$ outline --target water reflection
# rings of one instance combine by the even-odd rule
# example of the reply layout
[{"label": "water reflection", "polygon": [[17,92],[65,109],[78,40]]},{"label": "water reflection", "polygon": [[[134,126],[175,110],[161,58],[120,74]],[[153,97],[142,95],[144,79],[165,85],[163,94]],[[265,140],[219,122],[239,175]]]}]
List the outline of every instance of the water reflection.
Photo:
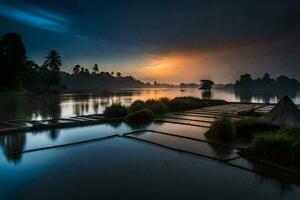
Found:
[{"label": "water reflection", "polygon": [[[273,177],[281,181],[273,181],[270,183],[277,185],[283,191],[288,190],[289,188],[290,183],[298,184],[299,186],[300,182],[300,176],[294,173],[288,172],[290,171],[281,170],[278,168],[273,167],[269,166],[253,161],[247,161],[249,166],[254,170],[258,172],[259,172],[259,174],[269,177]],[[256,179],[260,182],[262,182],[267,181],[259,175],[256,175]]]},{"label": "water reflection", "polygon": [[[266,180],[259,182],[250,171],[242,170],[229,166],[224,163],[180,153],[144,143],[122,138],[113,138],[104,141],[62,148],[58,151],[50,150],[25,154],[20,167],[8,166],[0,160],[1,171],[0,176],[0,185],[4,185],[0,191],[0,199],[53,199],[57,198],[72,199],[84,199],[87,194],[94,199],[118,199],[122,198],[129,199],[140,199],[146,196],[152,199],[193,199],[200,196],[206,199],[270,199],[274,200],[285,199],[299,199],[299,187],[294,185],[282,192],[279,187]],[[116,185],[119,192],[116,192]]]},{"label": "water reflection", "polygon": [[279,91],[277,93],[271,92],[273,93],[266,93],[268,92],[262,93],[253,93],[245,91],[243,92],[234,91],[235,95],[240,98],[240,102],[247,102],[266,103],[275,103],[279,101],[280,99],[286,95],[287,95],[297,103],[299,104],[300,103],[299,98],[299,96],[297,96],[297,93],[293,91],[287,91],[283,92]]},{"label": "water reflection", "polygon": [[183,91],[180,89],[132,89],[106,92],[102,92],[82,94],[43,95],[30,95],[24,96],[20,95],[10,96],[2,96],[0,99],[0,120],[12,120],[19,119],[34,120],[49,119],[59,117],[69,117],[77,115],[83,115],[99,113],[103,113],[105,107],[114,103],[120,103],[124,105],[130,105],[133,101],[138,100],[156,99],[163,97],[173,98],[179,96],[193,96],[208,99],[223,99],[227,101],[238,102],[276,103],[281,97],[287,94],[298,104],[300,103],[300,94],[295,92],[272,94],[254,94],[247,92],[235,92],[234,90],[226,89],[214,89],[207,93],[197,89],[191,89],[187,88]]},{"label": "water reflection", "polygon": [[[108,123],[84,127],[51,130],[35,132],[4,135],[0,135],[0,145],[6,159],[10,165],[8,165],[0,161],[0,167],[5,166],[7,167],[4,172],[16,170],[15,168],[10,166],[18,165],[18,169],[26,168],[26,164],[34,162],[37,158],[26,162],[26,158],[36,155],[36,153],[24,154],[18,154],[15,156],[6,156],[10,153],[17,152],[21,152],[25,150],[34,149],[51,146],[65,144],[97,138],[117,134],[122,134],[141,129],[154,129],[159,127],[166,124],[170,126],[168,123],[132,123],[115,122],[111,123]],[[286,196],[292,193],[296,193],[294,185],[287,184],[252,173],[251,176],[245,176],[243,182],[252,181],[256,185],[269,187],[276,191],[283,196]],[[213,166],[209,167],[207,165],[203,165],[201,170],[197,169],[196,174],[203,170],[212,172],[212,174],[218,173],[219,170],[232,170],[232,174],[222,173],[218,175],[218,176],[221,181],[224,176],[232,177],[239,185],[240,175],[249,173],[246,171],[231,167],[219,166],[220,162],[214,162]],[[59,169],[63,171],[66,169],[66,166],[55,168],[53,164],[54,163],[68,162],[70,157],[65,159],[64,154],[51,157],[48,155],[59,151],[48,151],[46,152],[38,153],[42,159],[48,160],[59,158],[55,162],[43,165],[43,170],[47,171],[48,169],[53,167],[55,172]],[[219,157],[229,157],[233,152],[233,150],[229,148],[219,148],[215,145],[209,145],[213,152]],[[258,165],[253,164],[251,167],[258,171],[266,171],[270,172],[270,170]],[[145,146],[139,150],[141,155],[147,155],[148,152],[142,151],[150,145],[141,144]],[[171,163],[181,164],[183,157],[179,157]],[[127,159],[128,153],[123,153],[126,158],[126,163],[135,163]],[[79,160],[73,155],[74,160],[71,163],[73,164]],[[62,148],[59,152],[63,152],[71,148]],[[199,134],[199,127],[190,127],[198,130],[194,130]],[[176,128],[181,134],[189,134],[187,133]],[[184,154],[172,154],[176,156],[187,156]],[[155,160],[161,159],[160,155],[155,157]],[[104,155],[99,157],[109,158],[110,156]],[[125,150],[132,148],[132,146],[127,146]],[[164,131],[173,133],[172,131],[163,129]],[[32,173],[37,173],[35,167]],[[102,142],[94,146],[101,146]],[[94,143],[85,146],[89,147],[94,144]],[[187,166],[193,166],[188,162]],[[215,165],[216,169],[210,169]],[[196,160],[202,161],[201,157]],[[163,158],[161,163],[166,162]],[[171,128],[177,127],[174,124]],[[145,167],[148,163],[143,163]],[[0,173],[0,178],[4,175]],[[104,151],[106,154],[111,152]],[[80,152],[78,150],[76,157]],[[107,147],[111,146],[110,142]],[[89,149],[89,153],[84,155],[91,154]],[[278,174],[282,175],[282,171]],[[116,150],[120,148],[119,147],[114,149]],[[267,177],[270,175],[266,174]],[[20,176],[25,176],[21,174]]]},{"label": "water reflection", "polygon": [[116,128],[120,127],[122,123],[121,121],[113,121],[109,123],[106,123],[115,128]]},{"label": "water reflection", "polygon": [[146,128],[152,124],[152,122],[150,121],[128,121],[126,124],[134,130],[137,129],[145,129],[143,130],[148,129]]},{"label": "water reflection", "polygon": [[202,91],[202,98],[205,99],[211,99],[212,98],[212,94],[211,91]]},{"label": "water reflection", "polygon": [[219,145],[215,145],[213,144],[207,143],[215,153],[217,157],[224,158],[229,157],[232,153],[233,155],[234,149],[232,148],[225,148],[227,147],[220,148],[220,146]]},{"label": "water reflection", "polygon": [[60,130],[58,129],[51,129],[49,134],[49,138],[53,141],[55,141],[59,136]]},{"label": "water reflection", "polygon": [[[121,135],[125,133],[131,132],[138,129],[145,129],[146,124],[141,124],[137,125],[129,124],[119,121],[115,121],[108,123],[104,123],[97,125],[93,125],[81,127],[63,128],[57,129],[53,129],[23,133],[4,134],[0,135],[0,146],[2,153],[0,151],[0,157],[4,157],[7,161],[11,162],[16,165],[21,164],[21,159],[23,155],[21,152],[25,150],[35,149],[58,145],[65,144],[69,144],[75,142],[83,141],[116,134],[120,134]],[[16,153],[19,152],[16,156],[11,156],[12,153]]]},{"label": "water reflection", "polygon": [[6,156],[9,154],[17,152],[23,151],[26,143],[26,138],[25,134],[10,134],[8,135],[4,135],[0,137],[0,146],[7,160],[12,162],[15,164],[19,164],[21,160],[22,154],[17,154],[13,156]]}]

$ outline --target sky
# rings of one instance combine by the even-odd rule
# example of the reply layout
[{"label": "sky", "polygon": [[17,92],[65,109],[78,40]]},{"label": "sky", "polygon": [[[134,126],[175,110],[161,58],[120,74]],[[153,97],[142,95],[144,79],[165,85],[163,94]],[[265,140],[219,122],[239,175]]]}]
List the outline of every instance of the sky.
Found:
[{"label": "sky", "polygon": [[300,80],[300,0],[236,0],[152,0],[146,1],[136,0],[13,0],[0,0],[0,34],[2,35],[7,32],[16,32],[20,34],[27,50],[27,57],[42,65],[45,56],[50,50],[54,49],[61,55],[63,62],[62,70],[70,72],[75,64],[90,68],[97,62],[101,71],[120,71],[125,75],[132,75],[144,81],[154,81],[170,83],[189,82],[197,82],[201,79],[211,79],[217,83],[227,83],[234,82],[242,73],[251,73],[254,77],[261,76],[268,71],[272,77],[286,75]]}]

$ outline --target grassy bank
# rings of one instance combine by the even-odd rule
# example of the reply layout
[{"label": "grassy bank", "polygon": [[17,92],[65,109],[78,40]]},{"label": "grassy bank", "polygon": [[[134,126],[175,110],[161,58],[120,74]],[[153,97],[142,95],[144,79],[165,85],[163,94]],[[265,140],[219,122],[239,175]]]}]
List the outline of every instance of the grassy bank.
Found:
[{"label": "grassy bank", "polygon": [[212,100],[202,99],[194,97],[177,97],[173,99],[161,98],[157,100],[152,99],[145,101],[138,100],[134,102],[128,107],[123,106],[119,104],[114,104],[105,108],[104,115],[111,118],[125,118],[129,120],[148,120],[152,118],[156,115],[165,113],[169,112],[182,111],[186,110],[199,108],[207,106],[222,105],[228,102],[221,100]]},{"label": "grassy bank", "polygon": [[291,165],[300,166],[300,128],[286,128],[284,129],[273,130],[271,131],[259,132],[255,134],[248,151],[249,154],[256,157],[285,165]]},{"label": "grassy bank", "polygon": [[272,162],[280,165],[287,166],[298,169],[300,169],[300,128],[282,128],[263,123],[256,119],[249,119],[238,121],[233,121],[227,118],[223,118],[217,120],[212,124],[210,129],[205,134],[207,138],[217,141],[226,143],[230,142],[234,143],[241,140],[248,141],[250,145],[249,145],[248,149],[244,151],[244,155],[245,155]]}]

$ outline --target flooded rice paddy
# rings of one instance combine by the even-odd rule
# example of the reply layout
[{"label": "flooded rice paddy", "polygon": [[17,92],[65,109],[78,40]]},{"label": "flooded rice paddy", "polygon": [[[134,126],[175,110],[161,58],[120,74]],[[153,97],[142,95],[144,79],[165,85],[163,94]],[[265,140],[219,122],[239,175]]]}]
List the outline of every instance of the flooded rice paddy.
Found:
[{"label": "flooded rice paddy", "polygon": [[[221,199],[300,199],[300,189],[298,177],[288,172],[272,168],[243,158],[238,154],[240,146],[231,146],[215,143],[206,138],[205,133],[212,122],[223,115],[233,116],[238,121],[240,117],[234,113],[252,106],[248,104],[233,104],[199,109],[183,112],[166,114],[157,118],[153,122],[143,123],[128,123],[124,122],[104,123],[81,127],[64,128],[31,132],[0,135],[0,145],[2,150],[0,154],[0,199],[70,199],[97,198],[110,199],[114,198],[137,199],[151,198],[157,199]],[[84,121],[90,117],[81,117]],[[276,170],[272,175],[268,172]],[[276,172],[279,176],[272,176]],[[289,181],[285,179],[293,176]]]}]

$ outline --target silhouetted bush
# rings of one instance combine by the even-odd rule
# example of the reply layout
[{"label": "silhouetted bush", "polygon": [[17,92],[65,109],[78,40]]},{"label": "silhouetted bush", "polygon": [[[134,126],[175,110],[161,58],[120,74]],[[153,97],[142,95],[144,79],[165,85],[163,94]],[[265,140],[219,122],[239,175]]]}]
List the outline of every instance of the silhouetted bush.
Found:
[{"label": "silhouetted bush", "polygon": [[201,99],[194,97],[178,97],[170,101],[168,98],[161,98],[158,100],[150,99],[144,102],[145,101],[138,100],[134,102],[133,103],[128,109],[125,107],[118,104],[115,104],[111,106],[106,108],[104,112],[104,115],[108,117],[124,117],[129,113],[131,113],[147,109],[148,110],[152,112],[154,114],[160,114],[165,113],[171,111],[180,111],[195,108],[199,108],[204,106],[225,104],[226,102],[225,101],[217,100],[207,100]]},{"label": "silhouetted bush", "polygon": [[194,109],[203,107],[208,106],[222,105],[227,103],[226,101],[220,100],[214,100],[202,99],[194,97],[176,97],[169,102],[169,109],[172,111],[181,111],[189,109]]},{"label": "silhouetted bush", "polygon": [[123,117],[127,116],[128,114],[128,109],[125,107],[119,104],[114,104],[110,106],[105,108],[104,113],[105,116],[114,118]]},{"label": "silhouetted bush", "polygon": [[152,119],[154,116],[154,115],[150,110],[146,109],[142,110],[140,110],[132,113],[128,115],[127,120],[136,121],[143,121]]},{"label": "silhouetted bush", "polygon": [[138,100],[137,100],[133,102],[129,108],[130,111],[133,112],[145,109],[146,106],[144,101]]},{"label": "silhouetted bush", "polygon": [[234,122],[229,118],[220,118],[222,119],[218,119],[214,122],[212,124],[209,130],[206,134],[207,137],[215,140],[224,141],[231,141],[235,139],[236,133],[236,128]]},{"label": "silhouetted bush", "polygon": [[164,104],[158,101],[157,102],[150,104],[147,108],[153,112],[153,113],[160,114],[168,112],[167,105]]},{"label": "silhouetted bush", "polygon": [[166,105],[168,105],[170,101],[169,98],[165,97],[161,97],[161,99],[160,97],[158,101]]}]

